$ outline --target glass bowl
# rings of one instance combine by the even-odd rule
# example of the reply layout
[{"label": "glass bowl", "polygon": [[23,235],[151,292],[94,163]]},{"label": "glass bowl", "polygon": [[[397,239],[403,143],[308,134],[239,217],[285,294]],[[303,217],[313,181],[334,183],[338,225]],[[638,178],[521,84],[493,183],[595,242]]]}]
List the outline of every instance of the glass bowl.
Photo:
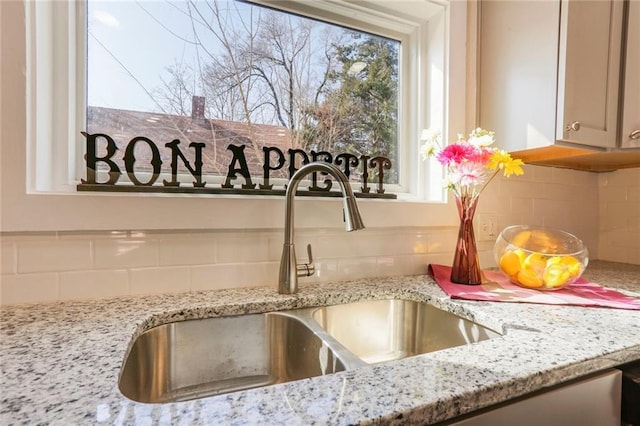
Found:
[{"label": "glass bowl", "polygon": [[522,287],[546,291],[560,289],[576,281],[581,276],[588,264],[588,250],[581,240],[569,233],[555,229],[522,225],[514,225],[504,229],[497,238],[494,248],[494,257],[501,271],[510,278],[511,282]]}]

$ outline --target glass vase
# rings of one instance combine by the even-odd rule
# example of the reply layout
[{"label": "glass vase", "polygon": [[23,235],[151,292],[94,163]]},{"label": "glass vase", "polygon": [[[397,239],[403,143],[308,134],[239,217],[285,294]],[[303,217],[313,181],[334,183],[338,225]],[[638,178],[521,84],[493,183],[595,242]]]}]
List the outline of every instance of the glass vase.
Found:
[{"label": "glass vase", "polygon": [[459,215],[460,221],[458,236],[452,268],[450,280],[454,283],[470,285],[478,285],[482,283],[481,271],[478,258],[478,254],[473,227],[473,220],[479,197],[462,196],[460,197],[456,196],[456,203]]}]

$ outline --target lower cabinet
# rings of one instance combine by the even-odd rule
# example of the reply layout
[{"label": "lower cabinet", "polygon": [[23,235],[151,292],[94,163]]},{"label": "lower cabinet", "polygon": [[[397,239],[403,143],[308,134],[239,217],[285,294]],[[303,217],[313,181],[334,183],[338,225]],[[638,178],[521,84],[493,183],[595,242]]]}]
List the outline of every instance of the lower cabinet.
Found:
[{"label": "lower cabinet", "polygon": [[511,402],[507,402],[494,408],[489,408],[476,414],[472,413],[464,418],[456,419],[446,424],[472,426],[489,426],[512,425],[525,426],[529,425],[562,426],[572,425],[591,426],[620,426],[621,418],[622,371],[614,369],[610,369],[603,372],[592,375],[537,393],[519,398]]}]

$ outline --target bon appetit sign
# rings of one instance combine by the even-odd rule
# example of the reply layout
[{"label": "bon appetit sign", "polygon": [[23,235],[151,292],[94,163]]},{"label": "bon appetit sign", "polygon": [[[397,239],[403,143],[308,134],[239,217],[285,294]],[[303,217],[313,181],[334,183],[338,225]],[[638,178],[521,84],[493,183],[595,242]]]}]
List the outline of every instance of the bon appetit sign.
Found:
[{"label": "bon appetit sign", "polygon": [[[245,152],[246,145],[228,144],[227,149],[231,154],[224,183],[210,184],[203,180],[203,154],[206,144],[201,142],[191,142],[186,148],[177,138],[163,145],[171,154],[169,164],[162,160],[158,146],[149,138],[137,135],[127,143],[123,154],[112,137],[104,133],[82,133],[86,141],[86,176],[77,187],[78,191],[190,193],[249,195],[285,195],[286,186],[277,187],[271,183],[272,172],[288,169],[289,180],[297,169],[295,164],[306,164],[313,161],[320,161],[336,164],[349,178],[352,174],[360,176],[360,190],[354,192],[356,197],[396,199],[396,194],[385,193],[383,184],[385,175],[392,167],[391,161],[384,156],[364,155],[357,156],[349,153],[334,154],[324,151],[306,151],[299,149],[289,149],[285,152],[277,147],[262,146],[263,161],[261,176],[251,176]],[[320,196],[341,196],[340,191],[331,191],[333,181],[321,173],[313,173],[307,190],[299,190],[297,195]],[[147,172],[136,171],[136,164],[142,160],[136,157],[136,147],[145,149],[149,154],[145,159]],[[188,172],[194,179],[190,186],[178,181],[178,176]],[[120,181],[124,173],[127,177],[126,182]],[[159,179],[162,174],[171,179]]]}]

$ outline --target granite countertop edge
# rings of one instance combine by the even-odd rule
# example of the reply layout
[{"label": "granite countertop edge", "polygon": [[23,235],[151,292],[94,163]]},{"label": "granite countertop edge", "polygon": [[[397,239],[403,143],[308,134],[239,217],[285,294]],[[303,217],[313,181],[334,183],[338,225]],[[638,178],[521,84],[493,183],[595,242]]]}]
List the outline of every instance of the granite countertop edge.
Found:
[{"label": "granite countertop edge", "polygon": [[[1,307],[1,376],[0,419],[2,423],[25,424],[56,422],[110,424],[160,423],[219,424],[428,424],[442,421],[583,376],[640,359],[639,311],[514,303],[476,302],[452,300],[427,275],[365,279],[316,285],[302,285],[297,295],[280,295],[272,288],[265,287],[27,305],[10,305]],[[502,333],[502,337],[464,346],[334,374],[192,401],[166,404],[145,404],[133,402],[122,395],[116,386],[122,362],[134,339],[148,328],[175,321],[310,307],[384,298],[399,298],[427,302]],[[587,279],[632,294],[640,294],[640,266],[596,261],[589,266]]]}]

